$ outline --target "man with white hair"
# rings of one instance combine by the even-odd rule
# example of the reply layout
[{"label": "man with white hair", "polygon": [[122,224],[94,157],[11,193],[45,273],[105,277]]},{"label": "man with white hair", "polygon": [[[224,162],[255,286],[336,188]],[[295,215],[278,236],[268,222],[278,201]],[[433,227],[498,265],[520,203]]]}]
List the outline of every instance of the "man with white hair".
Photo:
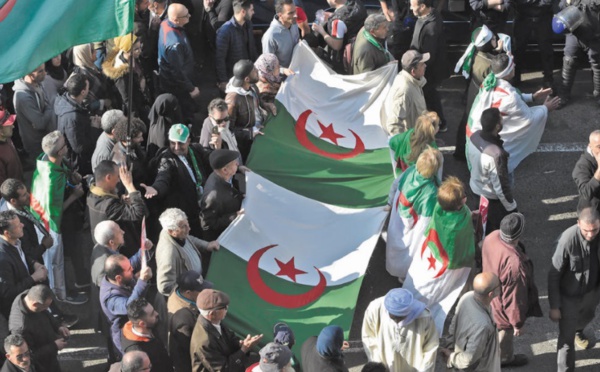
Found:
[{"label": "man with white hair", "polygon": [[373,14],[368,16],[363,27],[359,32],[354,43],[352,53],[352,74],[358,74],[369,71],[373,71],[385,65],[394,59],[390,52],[385,48],[385,42],[388,32],[388,22],[384,15],[378,14]]},{"label": "man with white hair", "polygon": [[169,208],[163,212],[159,218],[162,229],[157,246],[156,258],[157,270],[157,284],[159,292],[165,296],[170,295],[176,283],[177,277],[186,271],[193,270],[203,275],[201,252],[211,252],[219,249],[219,243],[216,241],[207,242],[190,235],[190,226],[186,214],[181,210],[177,208]]},{"label": "man with white hair", "polygon": [[408,290],[397,288],[389,291],[386,295],[371,302],[365,312],[362,328],[362,342],[369,361],[381,362],[387,366],[391,372],[410,371],[434,371],[439,338],[431,312],[426,307],[424,303],[414,299],[412,294]]},{"label": "man with white hair", "polygon": [[102,116],[101,123],[102,133],[97,140],[95,149],[91,159],[92,171],[94,171],[101,160],[111,160],[112,156],[112,151],[116,141],[115,142],[113,131],[119,121],[126,120],[123,111],[114,109],[105,112]]}]

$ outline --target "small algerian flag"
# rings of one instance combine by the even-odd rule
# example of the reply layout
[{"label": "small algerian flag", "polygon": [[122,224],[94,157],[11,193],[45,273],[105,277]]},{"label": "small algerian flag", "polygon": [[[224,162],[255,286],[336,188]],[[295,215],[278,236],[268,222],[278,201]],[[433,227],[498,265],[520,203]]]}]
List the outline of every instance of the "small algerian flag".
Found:
[{"label": "small algerian flag", "polygon": [[401,176],[393,204],[388,229],[386,252],[386,269],[390,274],[403,280],[406,276],[409,266],[419,247],[422,235],[428,225],[436,203],[437,189],[437,180],[435,176],[428,179],[421,176],[414,166],[410,166]]},{"label": "small algerian flag", "polygon": [[208,279],[214,282],[217,288],[233,295],[226,321],[232,329],[242,334],[256,334],[268,332],[276,321],[284,321],[295,331],[298,348],[307,337],[318,334],[323,327],[332,323],[340,325],[348,331],[353,317],[356,300],[368,262],[377,242],[386,214],[382,208],[350,209],[331,205],[312,200],[285,189],[254,173],[247,173],[247,197],[244,201],[245,214],[232,223],[219,239],[222,249],[213,254]]},{"label": "small algerian flag", "polygon": [[465,205],[459,211],[444,211],[439,204],[436,204],[433,215],[427,227],[420,240],[420,248],[409,268],[407,277],[403,287],[411,291],[415,297],[428,305],[434,317],[437,328],[441,336],[446,315],[454,304],[462,290],[470,273],[471,268],[474,264],[475,245],[474,238],[474,230],[470,211]]},{"label": "small algerian flag", "polygon": [[279,185],[309,198],[331,204],[356,208],[370,207],[376,205],[385,205],[388,192],[393,179],[387,137],[380,124],[379,111],[395,75],[396,65],[388,65],[359,78],[355,76],[337,75],[324,65],[306,44],[300,43],[294,51],[294,58],[290,67],[297,74],[288,77],[277,95],[277,116],[269,121],[262,136],[257,137],[248,161],[248,167]]}]

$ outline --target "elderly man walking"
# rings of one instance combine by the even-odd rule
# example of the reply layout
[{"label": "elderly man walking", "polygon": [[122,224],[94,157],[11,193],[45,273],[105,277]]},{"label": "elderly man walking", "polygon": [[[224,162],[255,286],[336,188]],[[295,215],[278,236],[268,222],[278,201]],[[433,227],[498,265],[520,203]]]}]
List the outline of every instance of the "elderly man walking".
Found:
[{"label": "elderly man walking", "polygon": [[588,207],[579,211],[577,224],[570,227],[559,236],[548,275],[548,297],[550,305],[550,319],[559,324],[559,333],[557,345],[557,372],[575,371],[575,353],[574,342],[582,349],[587,349],[593,346],[595,340],[588,338],[583,332],[584,328],[594,319],[596,307],[600,301],[599,278],[600,261],[598,252],[600,243],[600,215],[596,209]]},{"label": "elderly man walking", "polygon": [[433,318],[424,303],[414,299],[412,294],[404,288],[391,289],[384,297],[376,299],[370,303],[365,313],[362,328],[362,342],[369,361],[381,362],[387,366],[391,372],[414,371],[434,371],[439,338]]},{"label": "elderly man walking", "polygon": [[502,219],[499,230],[493,232],[485,238],[482,250],[483,271],[492,273],[499,277],[501,284],[501,292],[499,296],[494,298],[491,304],[499,335],[502,366],[507,367],[511,366],[515,367],[527,364],[527,357],[523,354],[513,354],[513,336],[521,336],[521,330],[528,316],[542,317],[542,313],[538,297],[538,290],[535,284],[533,263],[525,252],[525,248],[520,239],[524,231],[525,219],[521,213],[512,213]]},{"label": "elderly man walking", "polygon": [[384,15],[378,14],[374,14],[367,17],[364,26],[357,35],[356,40],[353,46],[352,57],[352,73],[354,75],[369,71],[373,71],[383,66],[394,59],[385,46],[385,42],[388,32],[388,22]]}]

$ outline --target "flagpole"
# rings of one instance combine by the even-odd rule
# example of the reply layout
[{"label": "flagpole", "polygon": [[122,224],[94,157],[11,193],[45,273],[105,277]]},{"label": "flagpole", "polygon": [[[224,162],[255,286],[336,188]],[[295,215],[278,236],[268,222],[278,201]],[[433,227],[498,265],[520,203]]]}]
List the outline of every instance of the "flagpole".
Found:
[{"label": "flagpole", "polygon": [[134,78],[133,80],[134,69],[133,69],[135,61],[133,49],[134,39],[134,34],[132,28],[131,35],[131,47],[129,61],[129,79],[127,107],[128,108],[127,127],[127,132],[126,141],[127,145],[126,154],[126,163],[128,167],[131,161],[132,155],[132,144],[131,131],[132,109],[132,104],[133,84]]}]

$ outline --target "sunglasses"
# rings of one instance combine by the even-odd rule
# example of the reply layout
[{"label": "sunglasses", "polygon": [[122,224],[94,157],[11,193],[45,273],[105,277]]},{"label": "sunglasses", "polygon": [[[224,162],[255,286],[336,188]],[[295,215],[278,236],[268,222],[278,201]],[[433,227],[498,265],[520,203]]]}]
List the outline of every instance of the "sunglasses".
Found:
[{"label": "sunglasses", "polygon": [[214,120],[216,124],[221,124],[227,122],[231,121],[230,120],[230,116],[226,117],[222,119],[212,119]]}]

